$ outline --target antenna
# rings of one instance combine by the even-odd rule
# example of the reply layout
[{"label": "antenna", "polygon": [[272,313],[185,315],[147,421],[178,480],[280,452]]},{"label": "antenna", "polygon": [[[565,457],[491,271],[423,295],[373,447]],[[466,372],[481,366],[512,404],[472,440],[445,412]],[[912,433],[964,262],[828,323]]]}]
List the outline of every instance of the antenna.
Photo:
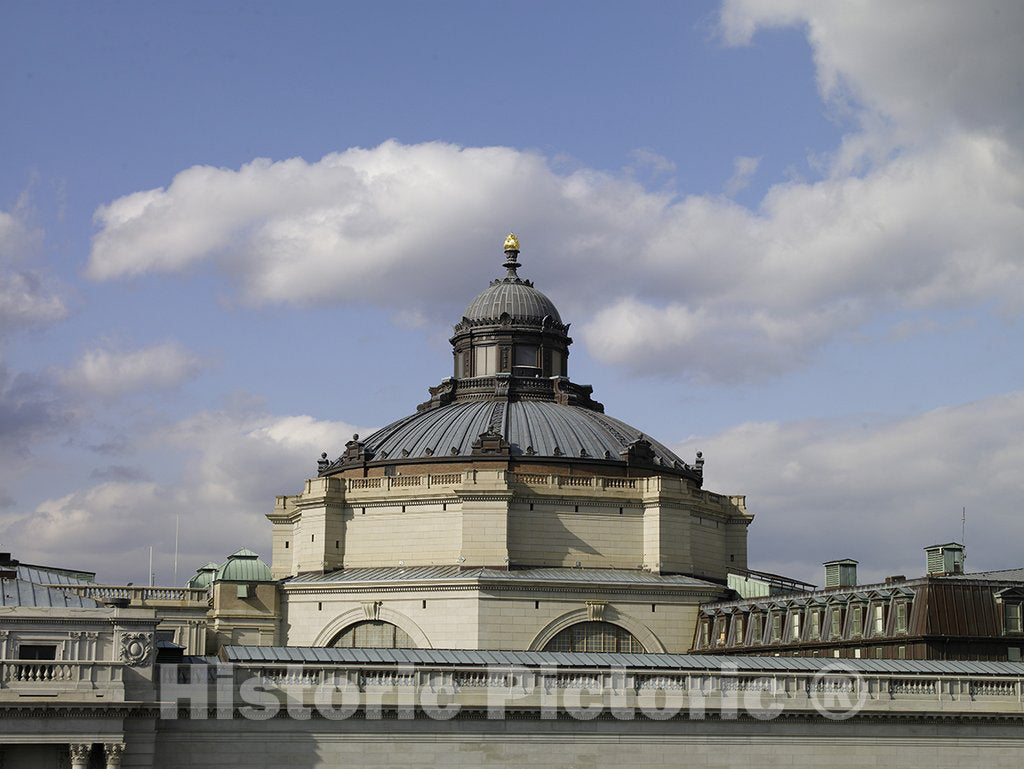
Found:
[{"label": "antenna", "polygon": [[174,560],[174,585],[178,586],[178,555],[179,533],[179,527],[180,515],[176,515],[175,539]]},{"label": "antenna", "polygon": [[149,586],[152,587],[154,586],[153,559],[153,548],[151,545],[149,548]]},{"label": "antenna", "polygon": [[965,505],[962,509],[962,530],[961,543],[964,547],[964,552],[962,556],[963,561],[966,561],[966,509]]}]

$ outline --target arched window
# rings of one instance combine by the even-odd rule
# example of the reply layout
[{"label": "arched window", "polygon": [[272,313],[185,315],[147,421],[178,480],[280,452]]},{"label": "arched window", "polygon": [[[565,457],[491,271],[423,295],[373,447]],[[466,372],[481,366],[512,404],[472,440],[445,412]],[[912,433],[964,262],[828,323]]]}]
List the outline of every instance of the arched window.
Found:
[{"label": "arched window", "polygon": [[644,653],[645,649],[633,635],[623,628],[608,622],[598,621],[589,621],[575,624],[561,631],[545,645],[544,651],[571,652],[607,652]]},{"label": "arched window", "polygon": [[415,644],[407,633],[395,625],[382,621],[376,621],[371,620],[356,623],[347,627],[335,637],[329,645],[333,647],[360,648],[415,648]]}]

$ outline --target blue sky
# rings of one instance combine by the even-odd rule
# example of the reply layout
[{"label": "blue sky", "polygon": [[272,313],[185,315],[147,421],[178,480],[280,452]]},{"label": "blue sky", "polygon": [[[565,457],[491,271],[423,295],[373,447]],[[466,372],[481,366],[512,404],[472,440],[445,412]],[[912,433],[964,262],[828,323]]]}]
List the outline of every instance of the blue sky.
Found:
[{"label": "blue sky", "polygon": [[175,517],[181,524],[180,582],[195,567],[244,545],[266,552],[272,495],[295,492],[322,449],[337,455],[348,436],[406,415],[450,369],[447,333],[473,295],[499,272],[503,234],[513,228],[523,238],[522,268],[573,323],[572,379],[592,384],[609,411],[689,455],[703,449],[709,489],[749,495],[752,566],[816,581],[823,559],[854,556],[866,577],[921,571],[923,545],[960,536],[960,508],[968,507],[968,564],[975,569],[1020,566],[1024,403],[1022,376],[1024,21],[1019,3],[821,3],[790,0],[770,3],[338,3],[4,4],[0,10],[0,544],[25,560],[71,563],[111,580],[144,580],[150,544],[156,548],[157,581],[170,582]]}]

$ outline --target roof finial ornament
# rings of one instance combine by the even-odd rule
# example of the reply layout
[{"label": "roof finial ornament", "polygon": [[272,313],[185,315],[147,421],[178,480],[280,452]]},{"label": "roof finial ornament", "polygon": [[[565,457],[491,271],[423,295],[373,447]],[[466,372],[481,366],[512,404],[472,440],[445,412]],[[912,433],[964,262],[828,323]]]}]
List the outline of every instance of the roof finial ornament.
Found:
[{"label": "roof finial ornament", "polygon": [[506,238],[503,247],[506,258],[504,265],[508,271],[506,276],[506,280],[519,280],[516,270],[520,265],[518,259],[518,255],[520,251],[520,245],[518,237],[515,233],[510,232]]}]

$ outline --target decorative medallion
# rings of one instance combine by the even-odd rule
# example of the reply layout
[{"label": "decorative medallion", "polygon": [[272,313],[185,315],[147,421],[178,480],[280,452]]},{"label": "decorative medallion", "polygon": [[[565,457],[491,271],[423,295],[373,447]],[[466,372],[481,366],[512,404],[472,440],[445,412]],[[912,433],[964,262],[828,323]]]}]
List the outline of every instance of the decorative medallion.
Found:
[{"label": "decorative medallion", "polygon": [[148,660],[153,648],[151,635],[147,633],[123,633],[121,637],[121,660],[129,665],[136,666],[144,665]]}]

